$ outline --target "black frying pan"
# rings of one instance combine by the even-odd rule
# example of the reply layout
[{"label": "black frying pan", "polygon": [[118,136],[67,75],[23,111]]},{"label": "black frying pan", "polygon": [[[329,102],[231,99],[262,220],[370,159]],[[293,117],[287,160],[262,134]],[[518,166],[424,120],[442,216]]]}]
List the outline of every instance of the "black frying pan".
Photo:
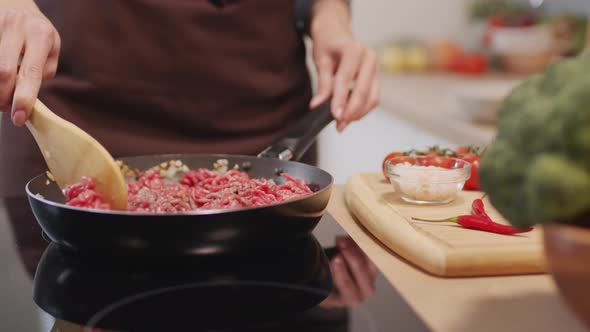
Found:
[{"label": "black frying pan", "polygon": [[181,160],[191,168],[211,168],[214,162],[220,159],[227,159],[231,165],[237,164],[252,177],[261,177],[273,179],[278,183],[285,181],[278,174],[284,171],[307,182],[315,193],[299,199],[263,207],[220,210],[197,211],[184,214],[152,214],[121,211],[103,211],[83,209],[64,205],[65,199],[59,187],[52,181],[48,186],[45,174],[33,178],[27,185],[26,189],[33,212],[42,229],[53,242],[78,250],[122,251],[143,254],[170,254],[187,253],[204,254],[224,253],[258,247],[278,246],[288,240],[311,233],[321,218],[329,201],[333,179],[330,174],[319,168],[289,160],[299,159],[314,141],[319,132],[333,120],[330,110],[330,99],[301,120],[284,136],[277,139],[257,157],[234,155],[207,155],[203,154],[143,156],[120,159],[133,168],[146,169],[172,159]]}]

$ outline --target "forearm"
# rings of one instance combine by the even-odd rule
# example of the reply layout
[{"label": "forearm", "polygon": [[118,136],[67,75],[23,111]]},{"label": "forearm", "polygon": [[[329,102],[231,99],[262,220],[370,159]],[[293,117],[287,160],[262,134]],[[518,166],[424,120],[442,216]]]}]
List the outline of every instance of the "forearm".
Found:
[{"label": "forearm", "polygon": [[315,0],[312,9],[311,16],[310,31],[313,37],[315,29],[330,29],[331,31],[335,29],[340,32],[344,32],[351,33],[350,16],[350,8],[348,0]]}]

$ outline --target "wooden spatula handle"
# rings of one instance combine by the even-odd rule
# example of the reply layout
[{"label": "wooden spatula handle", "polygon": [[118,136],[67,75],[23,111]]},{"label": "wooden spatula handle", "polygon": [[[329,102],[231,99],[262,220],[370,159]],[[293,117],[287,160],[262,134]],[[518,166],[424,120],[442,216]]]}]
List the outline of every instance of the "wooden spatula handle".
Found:
[{"label": "wooden spatula handle", "polygon": [[72,123],[67,121],[51,111],[41,101],[37,100],[29,119],[26,124],[38,145],[48,167],[60,188],[64,188],[68,185],[79,182],[82,176],[92,176],[96,182],[96,189],[103,197],[106,202],[110,203],[113,209],[125,210],[127,202],[127,194],[125,181],[119,167],[106,149],[94,138]]}]

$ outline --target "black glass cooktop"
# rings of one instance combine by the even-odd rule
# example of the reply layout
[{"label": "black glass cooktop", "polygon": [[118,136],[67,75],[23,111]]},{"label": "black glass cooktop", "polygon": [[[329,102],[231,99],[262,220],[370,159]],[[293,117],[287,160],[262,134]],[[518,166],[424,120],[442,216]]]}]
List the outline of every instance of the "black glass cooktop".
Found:
[{"label": "black glass cooktop", "polygon": [[[32,332],[45,331],[318,331],[426,331],[425,327],[389,284],[382,279],[350,238],[339,237],[337,242],[345,246],[331,247],[332,243],[321,243],[318,238],[326,242],[334,242],[330,229],[339,230],[329,215],[324,217],[314,235],[298,239],[270,248],[226,255],[146,257],[75,252],[48,242],[44,237],[29,208],[26,198],[0,199],[0,264],[2,271],[0,278],[0,331]],[[376,284],[376,292],[366,290]]]}]

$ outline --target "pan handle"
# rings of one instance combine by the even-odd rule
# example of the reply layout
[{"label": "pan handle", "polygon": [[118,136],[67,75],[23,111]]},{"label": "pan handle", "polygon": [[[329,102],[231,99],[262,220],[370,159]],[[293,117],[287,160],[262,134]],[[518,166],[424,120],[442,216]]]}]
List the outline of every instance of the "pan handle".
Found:
[{"label": "pan handle", "polygon": [[334,120],[331,111],[331,97],[315,109],[312,110],[292,127],[286,134],[278,138],[274,141],[268,147],[258,154],[258,157],[276,158],[282,160],[299,160],[315,141],[319,133],[329,124]]}]

